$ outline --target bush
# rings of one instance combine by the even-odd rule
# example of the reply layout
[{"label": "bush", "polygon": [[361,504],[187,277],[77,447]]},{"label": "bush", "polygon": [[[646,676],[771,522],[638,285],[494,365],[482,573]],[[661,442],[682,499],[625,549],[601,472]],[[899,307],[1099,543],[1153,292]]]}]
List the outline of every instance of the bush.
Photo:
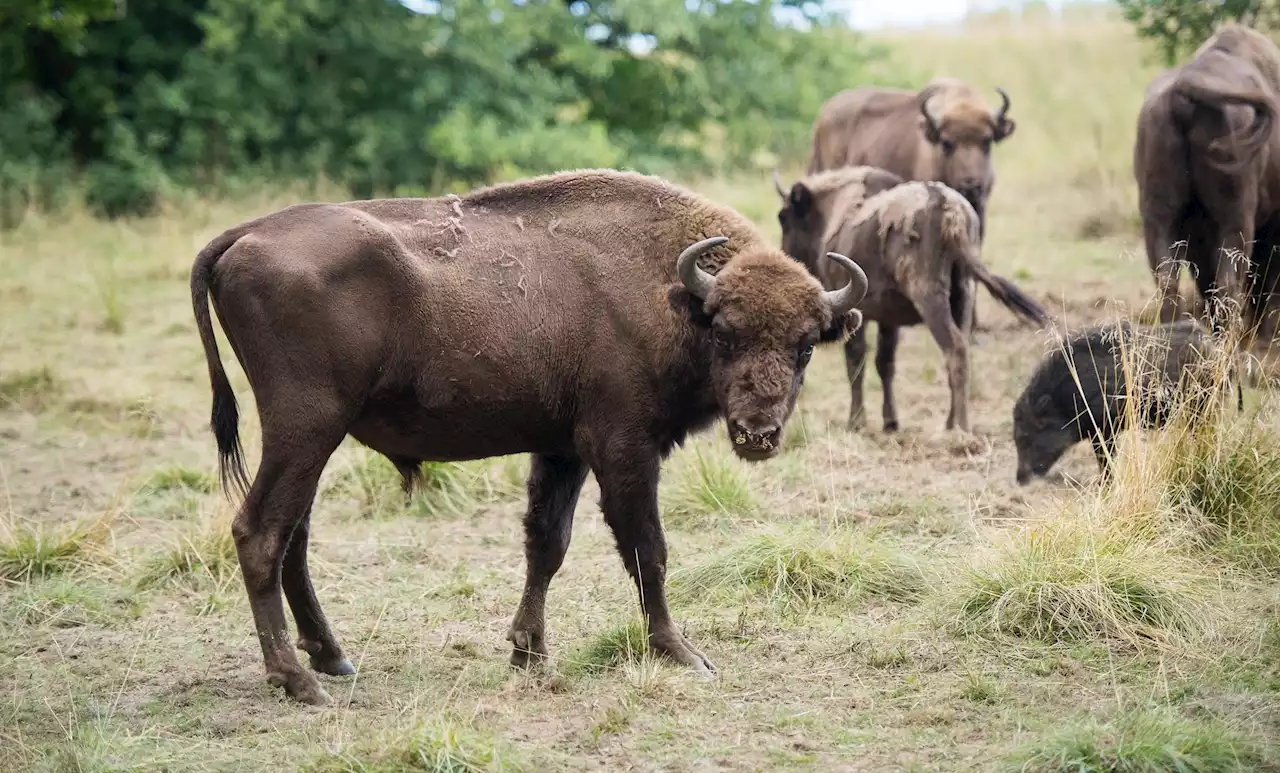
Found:
[{"label": "bush", "polygon": [[85,202],[95,214],[109,218],[148,215],[156,210],[167,187],[168,181],[162,168],[158,162],[141,151],[133,134],[120,123],[111,126],[106,160],[91,163],[85,172]]}]

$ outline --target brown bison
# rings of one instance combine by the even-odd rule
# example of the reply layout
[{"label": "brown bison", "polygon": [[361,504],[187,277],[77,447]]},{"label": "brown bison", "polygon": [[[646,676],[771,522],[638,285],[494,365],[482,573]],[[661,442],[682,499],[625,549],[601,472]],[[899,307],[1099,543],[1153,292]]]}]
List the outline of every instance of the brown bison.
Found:
[{"label": "brown bison", "polygon": [[575,504],[588,470],[600,483],[602,508],[647,616],[650,647],[701,672],[715,668],[678,630],[668,611],[664,588],[667,552],[656,499],[660,460],[687,436],[723,415],[736,454],[751,461],[776,454],[815,344],[843,338],[862,321],[854,307],[866,292],[865,276],[845,257],[850,280],[828,292],[792,258],[769,246],[753,224],[735,212],[656,178],[611,171],[580,171],[490,187],[461,197],[296,205],[236,226],[212,240],[195,259],[191,277],[192,301],[213,388],[212,422],[225,485],[248,486],[239,443],[236,400],[220,360],[209,310],[210,300],[254,393],[262,426],[262,458],[232,528],[269,679],[300,701],[323,705],[329,697],[288,645],[281,586],[313,669],[328,674],[353,673],[314,595],[306,558],[311,508],[322,468],[347,434],[388,457],[410,480],[424,460],[464,460],[518,453],[533,454],[525,519],[527,574],[523,597],[510,629],[513,665],[526,665],[546,655],[543,603],[568,547]]},{"label": "brown bison", "polygon": [[[876,365],[883,387],[883,421],[887,433],[899,429],[893,394],[894,367],[899,327],[924,323],[945,354],[952,405],[945,427],[968,431],[967,398],[968,369],[967,336],[972,320],[973,278],[982,283],[998,301],[1020,317],[1042,325],[1049,317],[1040,305],[1007,280],[991,273],[979,258],[978,218],[970,203],[951,188],[936,182],[910,182],[894,185],[894,175],[869,167],[846,167],[807,177],[793,186],[780,214],[783,251],[817,268],[817,275],[829,286],[838,279],[833,264],[821,255],[842,252],[854,256],[868,278],[868,292],[860,307],[865,319],[878,322]],[[865,422],[862,385],[866,348],[865,331],[860,327],[845,343],[846,362],[851,389],[850,428],[858,428]],[[800,209],[795,202],[807,202],[808,206]]]},{"label": "brown bison", "polygon": [[1148,260],[1160,295],[1160,320],[1171,321],[1179,306],[1178,288],[1183,260],[1188,264],[1216,328],[1239,313],[1251,328],[1267,309],[1267,297],[1274,292],[1277,272],[1269,266],[1280,224],[1280,162],[1275,129],[1280,78],[1280,52],[1268,38],[1246,27],[1231,24],[1212,35],[1186,64],[1163,73],[1148,86],[1138,119],[1133,161]]},{"label": "brown bison", "polygon": [[[1221,351],[1208,333],[1196,320],[1186,319],[1155,326],[1135,326],[1127,321],[1088,330],[1068,338],[1042,360],[1013,408],[1013,437],[1017,453],[1016,480],[1021,486],[1045,474],[1070,447],[1089,439],[1104,483],[1108,479],[1117,435],[1133,426],[1157,430],[1167,425],[1177,410],[1188,410],[1186,416],[1194,422],[1202,422],[1218,397],[1223,373]],[[1235,380],[1236,410],[1243,410],[1242,390]]]},{"label": "brown bison", "polygon": [[991,155],[992,146],[1013,134],[1017,123],[1008,116],[1011,101],[1004,89],[996,88],[1002,107],[993,111],[975,88],[954,78],[937,78],[919,91],[874,87],[851,89],[836,94],[821,107],[812,135],[812,149],[806,174],[811,174],[844,166],[865,165],[880,168],[909,180],[942,182],[965,196],[979,216],[979,240],[985,237],[987,203],[995,181],[995,170]]}]

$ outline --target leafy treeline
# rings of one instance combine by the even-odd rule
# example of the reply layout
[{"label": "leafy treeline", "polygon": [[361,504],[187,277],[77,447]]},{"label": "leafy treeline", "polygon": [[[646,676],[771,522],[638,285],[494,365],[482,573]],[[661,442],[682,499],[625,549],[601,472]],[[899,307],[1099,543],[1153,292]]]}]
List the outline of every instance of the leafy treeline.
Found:
[{"label": "leafy treeline", "polygon": [[393,0],[11,0],[0,7],[0,179],[8,213],[54,205],[81,181],[87,202],[105,215],[147,212],[170,189],[212,190],[243,179],[281,182],[324,177],[347,186],[355,196],[422,193],[443,187],[577,166],[624,166],[656,171],[674,166],[717,169],[769,162],[766,153],[799,154],[807,145],[809,128],[821,102],[837,90],[864,82],[868,60],[879,54],[825,12],[820,3],[795,0],[414,0],[409,7]]},{"label": "leafy treeline", "polygon": [[1152,39],[1158,44],[1166,63],[1172,65],[1181,57],[1196,49],[1224,22],[1237,21],[1262,30],[1280,30],[1280,0],[1116,0],[1126,19],[1135,25],[1140,36]]}]

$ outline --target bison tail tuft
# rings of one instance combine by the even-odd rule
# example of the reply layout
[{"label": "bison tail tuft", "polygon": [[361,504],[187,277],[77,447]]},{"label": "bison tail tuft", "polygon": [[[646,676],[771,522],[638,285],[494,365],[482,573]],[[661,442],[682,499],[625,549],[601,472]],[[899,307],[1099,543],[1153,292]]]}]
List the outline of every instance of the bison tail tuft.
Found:
[{"label": "bison tail tuft", "polygon": [[1050,315],[1042,305],[1019,288],[1012,282],[991,272],[979,259],[975,250],[967,250],[963,252],[968,268],[979,282],[984,285],[994,298],[1013,313],[1024,320],[1042,327],[1051,321]]},{"label": "bison tail tuft", "polygon": [[248,493],[249,483],[238,428],[238,408],[235,395],[221,361],[210,312],[210,287],[216,262],[246,231],[241,229],[233,229],[222,234],[207,245],[196,257],[191,274],[191,288],[194,316],[206,357],[212,391],[211,427],[218,447],[220,482],[229,499],[236,492],[242,497]]}]

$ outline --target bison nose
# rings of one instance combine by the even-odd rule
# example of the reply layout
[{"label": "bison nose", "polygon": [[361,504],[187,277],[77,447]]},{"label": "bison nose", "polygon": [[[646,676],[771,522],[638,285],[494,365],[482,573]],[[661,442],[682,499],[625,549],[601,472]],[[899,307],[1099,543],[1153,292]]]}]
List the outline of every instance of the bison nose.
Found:
[{"label": "bison nose", "polygon": [[781,434],[781,427],[773,423],[740,422],[735,420],[730,420],[728,429],[735,448],[739,453],[758,454],[771,454],[778,448]]}]

